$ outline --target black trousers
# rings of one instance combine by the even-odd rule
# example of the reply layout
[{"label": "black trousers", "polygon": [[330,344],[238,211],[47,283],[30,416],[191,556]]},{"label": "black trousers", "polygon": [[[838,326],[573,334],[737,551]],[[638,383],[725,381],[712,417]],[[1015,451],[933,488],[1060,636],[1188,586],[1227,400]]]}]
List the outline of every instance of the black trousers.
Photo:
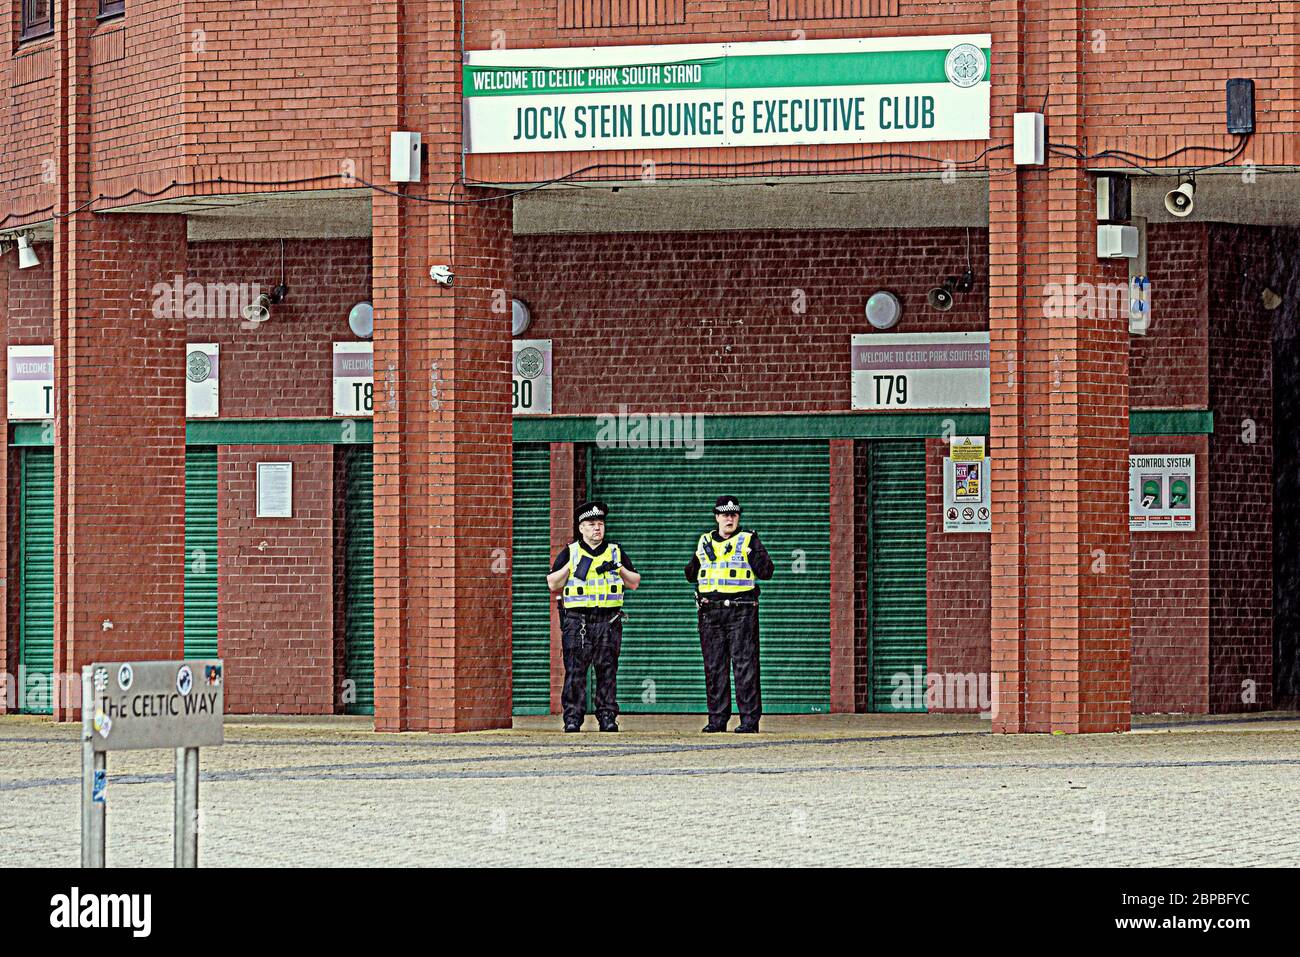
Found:
[{"label": "black trousers", "polygon": [[616,610],[603,610],[589,614],[574,612],[562,612],[562,646],[565,674],[562,694],[563,716],[566,725],[581,725],[586,715],[587,669],[594,665],[596,675],[595,712],[602,723],[614,720],[619,713],[616,686],[617,668],[622,636],[622,614]]},{"label": "black trousers", "polygon": [[710,725],[724,726],[731,716],[731,670],[735,671],[736,701],[742,725],[757,727],[761,714],[758,604],[751,598],[740,604],[724,605],[721,600],[711,598],[699,608],[699,631],[704,665]]}]

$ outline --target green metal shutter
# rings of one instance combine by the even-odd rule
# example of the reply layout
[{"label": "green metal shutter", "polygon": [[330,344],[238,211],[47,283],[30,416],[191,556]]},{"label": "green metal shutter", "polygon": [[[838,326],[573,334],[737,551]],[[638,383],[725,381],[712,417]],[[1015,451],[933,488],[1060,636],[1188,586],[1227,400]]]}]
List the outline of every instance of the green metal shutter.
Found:
[{"label": "green metal shutter", "polygon": [[550,710],[550,597],[544,578],[550,567],[550,454],[548,444],[517,444],[513,450],[512,624],[513,662],[513,710],[515,714],[547,714]]},{"label": "green metal shutter", "polygon": [[217,446],[188,446],[186,450],[184,610],[184,648],[186,658],[214,658],[218,656],[218,465]]},{"label": "green metal shutter", "polygon": [[354,446],[348,455],[346,493],[345,616],[345,677],[354,683],[354,700],[346,705],[347,714],[374,714],[374,546],[373,519],[373,453],[370,447]]},{"label": "green metal shutter", "polygon": [[591,449],[591,496],[609,503],[608,537],[624,546],[644,581],[639,589],[628,594],[619,676],[620,709],[629,712],[705,712],[706,702],[693,587],[683,576],[700,534],[715,527],[711,509],[719,494],[736,494],[744,508],[741,527],[755,530],[777,566],[773,581],[762,584],[760,623],[762,698],[765,713],[816,713],[829,711],[829,462],[826,442],[707,442],[704,456],[689,460],[682,449]]},{"label": "green metal shutter", "polygon": [[48,714],[52,712],[52,678],[54,671],[54,454],[51,448],[27,448],[22,455],[21,493],[19,653],[23,674],[24,706],[21,710],[27,713]]},{"label": "green metal shutter", "polygon": [[[868,563],[869,690],[868,710],[876,712],[924,711],[924,679],[927,653],[926,590],[926,502],[924,441],[873,441],[868,443],[869,528]],[[906,675],[905,693],[895,700],[895,675]],[[914,687],[918,666],[922,684]]]}]

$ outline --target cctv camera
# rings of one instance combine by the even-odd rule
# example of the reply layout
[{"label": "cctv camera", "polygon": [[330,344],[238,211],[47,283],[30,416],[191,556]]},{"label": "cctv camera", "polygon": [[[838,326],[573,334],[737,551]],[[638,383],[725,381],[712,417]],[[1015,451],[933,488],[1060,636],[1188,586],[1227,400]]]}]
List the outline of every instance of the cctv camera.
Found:
[{"label": "cctv camera", "polygon": [[1190,215],[1194,207],[1194,197],[1195,187],[1192,180],[1186,179],[1177,188],[1166,193],[1164,203],[1166,210],[1172,215],[1178,217],[1185,217]]},{"label": "cctv camera", "polygon": [[948,311],[953,307],[954,303],[953,295],[947,283],[943,286],[938,286],[931,289],[927,295],[927,300],[930,306],[939,311]]}]

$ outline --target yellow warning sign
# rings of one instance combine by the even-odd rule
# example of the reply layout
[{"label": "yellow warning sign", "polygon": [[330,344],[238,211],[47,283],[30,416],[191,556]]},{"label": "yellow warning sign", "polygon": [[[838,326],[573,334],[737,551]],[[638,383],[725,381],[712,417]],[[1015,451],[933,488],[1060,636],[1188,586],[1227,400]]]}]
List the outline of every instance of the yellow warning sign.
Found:
[{"label": "yellow warning sign", "polygon": [[950,458],[955,462],[982,462],[986,456],[984,437],[961,437],[953,436],[950,441]]}]

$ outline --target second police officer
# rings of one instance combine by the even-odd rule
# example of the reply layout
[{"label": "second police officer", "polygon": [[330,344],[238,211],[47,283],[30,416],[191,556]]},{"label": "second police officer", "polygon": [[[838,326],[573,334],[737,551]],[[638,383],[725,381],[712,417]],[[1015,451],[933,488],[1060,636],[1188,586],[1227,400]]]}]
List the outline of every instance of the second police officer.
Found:
[{"label": "second police officer", "polygon": [[579,538],[557,554],[547,581],[551,591],[560,591],[562,647],[565,673],[562,695],[564,731],[580,732],[586,713],[587,671],[594,664],[596,678],[595,709],[601,731],[618,732],[616,678],[622,634],[624,588],[636,590],[641,580],[619,545],[605,540],[605,519],[609,512],[605,502],[581,502],[577,511]]},{"label": "second police officer", "polygon": [[735,496],[725,495],[718,498],[714,510],[716,529],[699,536],[694,556],[684,570],[687,580],[695,583],[699,630],[704,666],[709,717],[704,733],[724,732],[731,715],[731,671],[734,666],[737,706],[741,717],[736,733],[758,733],[761,712],[759,653],[758,582],[772,579],[774,563],[754,531],[739,529],[741,507]]}]

